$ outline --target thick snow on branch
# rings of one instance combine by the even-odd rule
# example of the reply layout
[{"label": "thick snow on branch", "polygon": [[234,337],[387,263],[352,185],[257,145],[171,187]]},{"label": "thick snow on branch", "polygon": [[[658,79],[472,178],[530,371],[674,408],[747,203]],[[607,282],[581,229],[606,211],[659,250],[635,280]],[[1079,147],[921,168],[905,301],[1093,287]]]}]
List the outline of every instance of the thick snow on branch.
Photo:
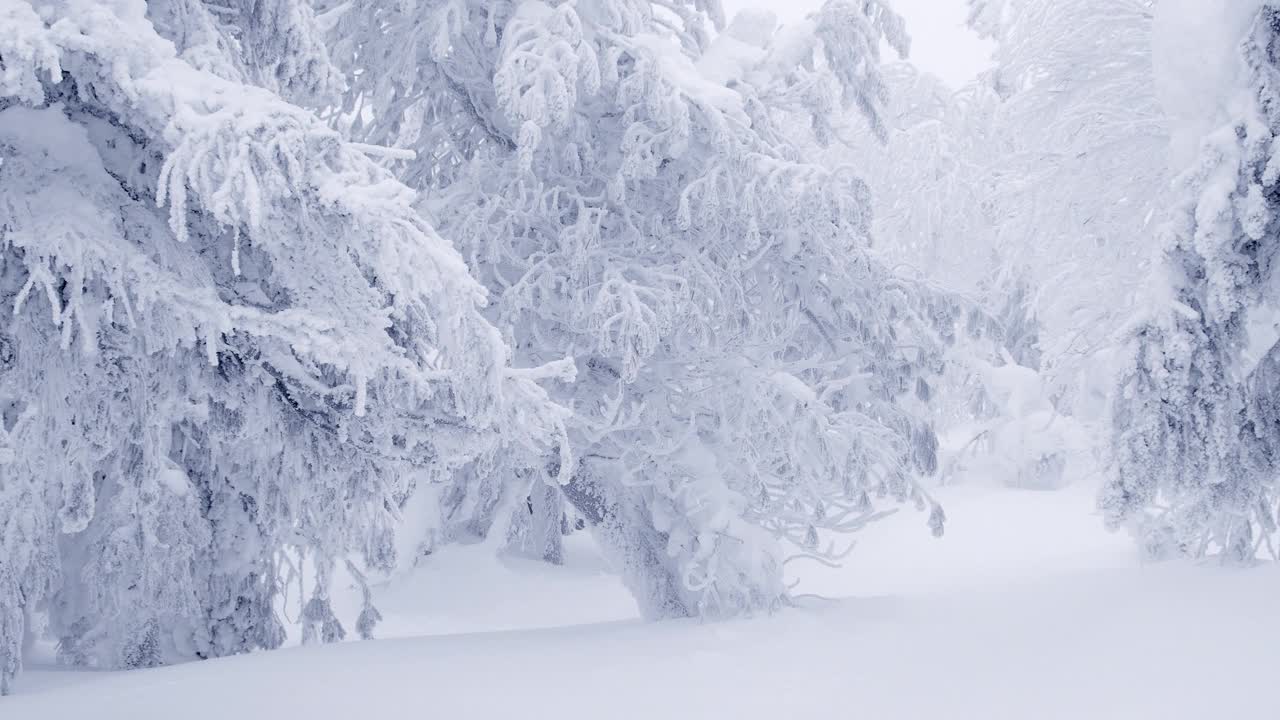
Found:
[{"label": "thick snow on branch", "polygon": [[797,32],[780,35],[765,15],[738,18],[718,38],[719,4],[702,0],[480,3],[468,1],[408,9],[359,1],[331,9],[334,57],[353,79],[340,120],[360,141],[414,149],[419,158],[400,168],[493,295],[491,317],[508,329],[520,364],[539,365],[569,354],[578,358],[578,382],[556,395],[575,409],[570,437],[576,460],[560,493],[613,553],[647,615],[729,615],[786,603],[781,564],[793,551],[837,558],[843,550],[820,543],[823,530],[853,531],[878,516],[873,496],[931,503],[915,479],[934,468],[936,440],[919,403],[919,379],[935,370],[951,324],[949,301],[895,278],[869,254],[869,189],[850,168],[834,170],[799,160],[806,142],[828,142],[845,110],[859,112],[878,128],[885,97],[878,64],[882,38],[905,52],[901,21],[879,2],[829,2]]},{"label": "thick snow on branch", "polygon": [[[563,409],[536,382],[569,377],[563,365],[514,372],[502,335],[480,314],[488,299],[458,254],[413,208],[419,197],[308,111],[287,103],[270,89],[305,95],[323,85],[310,9],[289,0],[232,7],[253,16],[233,39],[186,47],[233,16],[198,3],[70,0],[41,4],[4,0],[0,6],[0,296],[10,320],[0,337],[6,462],[0,484],[0,684],[6,688],[19,667],[26,613],[45,606],[65,660],[91,665],[132,667],[278,646],[284,634],[274,605],[281,584],[307,577],[306,636],[333,640],[345,634],[328,607],[326,577],[335,558],[356,552],[375,571],[392,566],[400,507],[413,495],[466,476],[496,482],[494,456],[509,466],[543,466],[549,453],[571,466]],[[366,635],[377,616],[370,605],[359,624]],[[249,36],[268,27],[281,28],[275,38]],[[248,85],[267,72],[271,89]]]},{"label": "thick snow on branch", "polygon": [[[1280,449],[1276,384],[1280,377],[1280,355],[1276,353],[1277,250],[1276,156],[1280,134],[1280,7],[1264,2],[1245,24],[1232,14],[1209,19],[1174,2],[1172,10],[1184,9],[1186,20],[1205,19],[1205,24],[1164,23],[1162,44],[1196,44],[1208,37],[1218,40],[1201,51],[1213,54],[1213,87],[1203,86],[1205,103],[1177,118],[1191,131],[1227,113],[1227,122],[1200,137],[1198,157],[1177,181],[1174,210],[1164,233],[1164,259],[1147,317],[1131,334],[1127,364],[1116,401],[1113,444],[1117,465],[1102,494],[1101,505],[1111,526],[1129,526],[1149,555],[1220,556],[1229,562],[1250,563],[1261,555],[1280,556],[1275,540],[1280,507],[1274,460]],[[1201,76],[1193,75],[1185,80],[1195,86]]]}]

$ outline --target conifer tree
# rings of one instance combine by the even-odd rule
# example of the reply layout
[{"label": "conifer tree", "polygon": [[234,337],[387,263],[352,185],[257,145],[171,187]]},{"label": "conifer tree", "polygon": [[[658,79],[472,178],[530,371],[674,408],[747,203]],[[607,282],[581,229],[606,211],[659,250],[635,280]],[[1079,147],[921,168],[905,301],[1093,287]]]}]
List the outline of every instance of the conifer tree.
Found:
[{"label": "conifer tree", "polygon": [[[0,1],[0,306],[0,408],[0,690],[7,691],[19,669],[32,615],[45,613],[64,660],[99,667],[136,667],[278,646],[285,633],[273,605],[287,580],[311,594],[304,616],[326,640],[344,634],[328,603],[327,577],[353,553],[374,570],[392,564],[399,508],[415,491],[493,466],[492,457],[542,466],[552,445],[564,448],[563,413],[534,380],[565,376],[566,366],[512,370],[507,346],[479,311],[486,297],[458,254],[412,207],[415,195],[314,116],[277,94],[311,98],[337,87],[308,6],[293,0],[217,5],[185,0]],[[368,605],[358,625],[366,635],[378,613]]]},{"label": "conifer tree", "polygon": [[[1219,556],[1230,562],[1252,562],[1261,552],[1276,557],[1275,536],[1279,503],[1275,458],[1280,450],[1278,390],[1280,362],[1276,349],[1280,333],[1280,294],[1277,273],[1280,245],[1280,199],[1275,158],[1280,145],[1280,6],[1266,3],[1239,47],[1244,68],[1223,106],[1234,109],[1230,119],[1202,140],[1199,160],[1179,179],[1174,213],[1165,233],[1164,271],[1150,317],[1137,324],[1131,339],[1129,363],[1115,399],[1114,426],[1115,469],[1100,499],[1110,525],[1132,527],[1149,556]],[[1201,103],[1200,111],[1212,110],[1218,103]]]}]

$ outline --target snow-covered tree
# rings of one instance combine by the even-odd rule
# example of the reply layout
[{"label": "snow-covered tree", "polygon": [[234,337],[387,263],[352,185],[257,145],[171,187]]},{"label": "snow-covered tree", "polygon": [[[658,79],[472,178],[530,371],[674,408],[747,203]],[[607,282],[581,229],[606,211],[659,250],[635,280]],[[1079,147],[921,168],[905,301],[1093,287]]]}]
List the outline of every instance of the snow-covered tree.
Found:
[{"label": "snow-covered tree", "polygon": [[[870,184],[877,189],[877,235],[888,240],[878,252],[966,295],[976,308],[973,338],[956,354],[942,385],[942,410],[954,452],[949,473],[974,458],[1015,484],[1051,487],[1061,483],[1065,454],[1089,447],[1082,432],[1104,433],[1114,347],[1147,265],[1143,233],[1162,201],[1167,135],[1151,72],[1151,4],[1148,0],[1053,2],[1046,0],[971,0],[970,25],[995,43],[994,68],[955,93],[908,67],[891,74],[893,126],[886,149],[855,145],[855,156],[868,158]],[[1037,420],[1028,426],[1026,399],[1033,384]],[[1018,377],[1019,393],[1009,393],[1006,381]]]},{"label": "snow-covered tree", "polygon": [[[412,207],[417,196],[313,115],[275,94],[314,99],[337,87],[307,5],[294,0],[217,4],[183,0],[0,0],[0,305],[0,435],[0,690],[8,691],[37,613],[44,614],[65,660],[103,667],[135,667],[278,646],[285,632],[275,610],[283,583],[293,581],[312,595],[304,610],[304,635],[334,640],[345,632],[328,605],[326,581],[336,564],[359,556],[366,568],[386,568],[393,560],[399,507],[429,484],[481,476],[496,462],[542,466],[555,445],[568,463],[562,410],[535,381],[572,372],[566,364],[514,370],[499,332],[480,314],[486,292],[468,273],[462,258]],[[367,636],[378,613],[367,605],[357,628]]]},{"label": "snow-covered tree", "polygon": [[956,293],[967,310],[964,330],[937,385],[933,409],[938,423],[943,455],[942,482],[964,475],[996,478],[1021,487],[1056,487],[1062,480],[1064,440],[1074,432],[1074,422],[1057,414],[1048,382],[1037,373],[1041,365],[1040,340],[1028,270],[1005,261],[1012,252],[1001,244],[1002,189],[993,170],[1009,153],[1005,135],[997,131],[1004,103],[988,80],[973,81],[957,92],[906,62],[890,66],[885,73],[891,99],[887,109],[888,143],[879,143],[856,137],[846,152],[835,154],[838,161],[853,160],[864,172],[874,191],[876,254],[886,262]]},{"label": "snow-covered tree", "polygon": [[972,25],[996,41],[995,68],[979,81],[1002,99],[991,119],[993,142],[987,151],[990,198],[995,247],[1009,279],[1008,290],[1029,286],[1029,311],[1040,328],[1039,340],[1046,381],[1067,412],[1078,410],[1077,400],[1101,390],[1088,384],[1094,362],[1115,343],[1148,269],[1150,222],[1162,211],[1167,181],[1167,123],[1156,93],[1152,62],[1153,0],[970,0]]},{"label": "snow-covered tree", "polygon": [[[1184,109],[1211,118],[1228,108],[1226,122],[1203,138],[1198,161],[1178,180],[1178,198],[1165,234],[1165,271],[1149,318],[1137,324],[1132,336],[1130,363],[1115,402],[1115,470],[1100,499],[1110,525],[1129,525],[1152,556],[1220,554],[1226,561],[1250,562],[1262,552],[1278,555],[1274,541],[1280,505],[1275,458],[1280,450],[1278,391],[1280,387],[1280,275],[1280,199],[1276,160],[1280,138],[1280,5],[1268,3],[1261,8],[1240,6],[1208,16],[1193,10],[1165,29],[1179,34],[1164,41],[1199,46],[1217,25],[1227,29],[1252,20],[1252,27],[1209,51],[1244,61],[1218,63],[1220,72],[1202,75],[1195,105]],[[1181,75],[1167,82],[1193,82],[1193,76]]]},{"label": "snow-covered tree", "polygon": [[[332,56],[351,78],[345,104],[333,120],[362,142],[415,150],[417,159],[397,166],[402,178],[425,190],[424,203],[495,296],[491,317],[508,331],[519,361],[536,365],[572,353],[580,379],[561,398],[576,411],[570,429],[575,462],[560,493],[594,529],[648,616],[719,616],[775,606],[787,599],[781,567],[791,551],[831,558],[841,551],[824,544],[825,530],[852,531],[881,515],[871,499],[879,494],[931,504],[914,479],[935,466],[935,434],[918,409],[953,323],[951,302],[893,275],[871,253],[868,187],[847,167],[834,170],[802,161],[804,147],[840,136],[845,107],[858,109],[872,131],[883,135],[884,84],[878,70],[881,38],[905,49],[901,21],[880,2],[829,2],[806,22],[781,34],[767,14],[742,14],[718,34],[721,8],[715,0],[607,0],[589,3],[460,0],[389,3],[361,0],[328,6],[320,18],[332,27]],[[943,514],[935,506],[931,522],[940,531]]]},{"label": "snow-covered tree", "polygon": [[[1203,73],[1197,84],[1196,104],[1178,112],[1226,121],[1202,139],[1198,160],[1178,181],[1178,199],[1165,232],[1165,271],[1155,297],[1153,314],[1133,331],[1132,354],[1115,403],[1115,472],[1100,497],[1109,524],[1130,526],[1150,556],[1218,554],[1230,561],[1248,562],[1264,551],[1276,556],[1275,536],[1279,501],[1275,460],[1280,444],[1277,397],[1280,380],[1277,267],[1280,256],[1280,201],[1277,197],[1276,153],[1280,144],[1280,4],[1241,4],[1227,13],[1188,12],[1165,28],[1167,44],[1197,45],[1216,28],[1238,28],[1252,19],[1252,28],[1231,33],[1210,51],[1235,60],[1216,64],[1219,73]],[[1166,82],[1198,82],[1182,73]]]},{"label": "snow-covered tree", "polygon": [[987,169],[993,143],[990,134],[992,107],[997,101],[984,85],[976,83],[957,93],[937,78],[904,61],[887,66],[884,73],[890,98],[885,115],[887,142],[880,142],[870,134],[851,134],[846,147],[827,153],[833,164],[851,162],[857,166],[873,191],[876,254],[892,265],[933,280],[945,279],[953,290],[981,298],[998,268],[993,249],[994,221],[989,212],[992,192],[984,185],[990,181]]}]

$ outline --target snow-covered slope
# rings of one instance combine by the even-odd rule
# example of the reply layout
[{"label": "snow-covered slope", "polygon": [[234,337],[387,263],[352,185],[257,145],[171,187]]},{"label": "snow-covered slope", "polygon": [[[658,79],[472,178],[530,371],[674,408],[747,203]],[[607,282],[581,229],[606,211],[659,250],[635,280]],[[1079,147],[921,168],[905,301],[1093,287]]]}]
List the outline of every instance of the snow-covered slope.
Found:
[{"label": "snow-covered slope", "polygon": [[71,685],[66,675],[32,673],[20,694],[2,701],[5,718],[165,719],[332,718],[656,718],[924,718],[1124,720],[1265,716],[1272,698],[1240,689],[1269,687],[1280,660],[1280,621],[1273,609],[1280,577],[1270,569],[1234,574],[1182,567],[1145,571],[1106,571],[1011,589],[995,588],[971,594],[855,599],[767,618],[719,624],[625,622],[574,627],[377,641],[281,651],[147,671],[88,675]]},{"label": "snow-covered slope", "polygon": [[1144,720],[1271,715],[1273,699],[1242,689],[1268,687],[1280,662],[1279,574],[1273,565],[1246,571],[1185,565],[1138,567],[1127,540],[1102,534],[1090,513],[1088,489],[1038,493],[966,487],[944,490],[952,519],[947,540],[929,541],[918,515],[903,514],[866,533],[860,552],[843,571],[801,571],[811,592],[857,595],[841,600],[808,599],[803,609],[719,625],[680,621],[645,625],[633,619],[634,608],[586,545],[573,545],[565,569],[491,559],[483,547],[443,552],[416,576],[383,593],[388,632],[446,634],[302,648],[130,673],[76,673],[37,669],[25,675],[20,693],[0,701],[3,719],[51,718],[227,720],[426,717],[439,718],[777,719],[786,718]]}]

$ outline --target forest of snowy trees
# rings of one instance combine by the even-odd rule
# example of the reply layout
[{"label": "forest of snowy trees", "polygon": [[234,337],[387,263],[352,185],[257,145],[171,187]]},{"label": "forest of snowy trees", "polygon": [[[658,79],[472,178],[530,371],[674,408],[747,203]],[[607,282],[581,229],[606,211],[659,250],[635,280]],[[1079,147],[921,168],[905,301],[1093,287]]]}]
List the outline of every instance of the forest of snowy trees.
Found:
[{"label": "forest of snowy trees", "polygon": [[[449,546],[497,539],[504,552],[559,564],[566,536],[589,533],[648,619],[723,619],[767,613],[795,604],[788,563],[844,561],[856,532],[901,508],[943,543],[947,517],[936,490],[968,471],[1045,492],[1097,477],[1099,524],[1129,534],[1147,559],[1214,558],[1240,566],[1280,557],[1280,255],[1280,4],[1259,0],[969,0],[969,25],[995,48],[990,70],[958,90],[910,64],[911,30],[888,0],[826,0],[798,24],[752,9],[730,16],[713,0],[0,0],[0,693],[8,694],[36,644],[53,643],[59,663],[108,670],[155,666],[378,633],[377,583]],[[357,585],[360,614],[342,618],[332,602],[336,576]]]}]

